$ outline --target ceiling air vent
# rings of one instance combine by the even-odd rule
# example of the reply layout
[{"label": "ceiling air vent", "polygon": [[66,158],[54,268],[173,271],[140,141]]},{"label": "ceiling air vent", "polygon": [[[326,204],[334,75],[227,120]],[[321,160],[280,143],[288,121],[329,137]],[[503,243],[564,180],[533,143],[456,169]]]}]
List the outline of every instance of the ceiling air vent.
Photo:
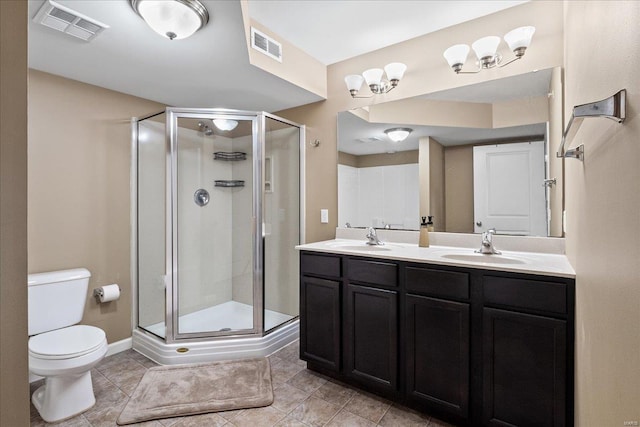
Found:
[{"label": "ceiling air vent", "polygon": [[263,53],[280,62],[282,62],[282,45],[278,42],[265,34],[256,29],[252,27],[251,30],[251,42],[253,48]]},{"label": "ceiling air vent", "polygon": [[65,6],[59,4],[51,0],[47,0],[39,10],[33,20],[37,23],[53,29],[86,41],[90,41],[109,26],[98,21],[83,15]]}]

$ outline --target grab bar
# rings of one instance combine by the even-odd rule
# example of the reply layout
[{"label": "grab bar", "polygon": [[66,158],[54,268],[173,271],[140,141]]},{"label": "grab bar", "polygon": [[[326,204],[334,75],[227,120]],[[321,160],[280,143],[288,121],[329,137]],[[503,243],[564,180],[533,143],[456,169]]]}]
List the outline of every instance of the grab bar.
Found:
[{"label": "grab bar", "polygon": [[[593,117],[602,117],[610,119],[620,123],[624,122],[626,115],[626,90],[623,89],[612,96],[600,101],[575,106],[565,131],[563,134],[561,145],[556,155],[559,158],[575,158],[580,160],[584,160],[584,144],[572,149],[563,150],[568,140],[573,138],[577,132],[584,118]],[[570,139],[569,134],[574,123],[573,131]]]}]

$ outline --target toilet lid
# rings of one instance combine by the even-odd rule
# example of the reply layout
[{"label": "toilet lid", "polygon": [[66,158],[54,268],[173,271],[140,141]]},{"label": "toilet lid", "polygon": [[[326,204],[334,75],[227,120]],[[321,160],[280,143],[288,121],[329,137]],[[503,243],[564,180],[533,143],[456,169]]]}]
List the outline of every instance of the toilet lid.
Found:
[{"label": "toilet lid", "polygon": [[30,338],[28,344],[29,351],[32,356],[44,359],[66,359],[74,357],[78,357],[93,351],[105,343],[105,334],[103,330],[96,327],[85,325],[74,325],[76,326],[67,327],[37,335]]}]

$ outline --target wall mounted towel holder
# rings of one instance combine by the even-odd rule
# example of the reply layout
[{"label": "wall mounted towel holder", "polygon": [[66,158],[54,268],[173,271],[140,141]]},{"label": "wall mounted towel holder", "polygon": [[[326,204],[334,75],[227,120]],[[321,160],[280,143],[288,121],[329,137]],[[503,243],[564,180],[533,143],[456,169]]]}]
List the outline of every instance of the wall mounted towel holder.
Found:
[{"label": "wall mounted towel holder", "polygon": [[603,100],[586,104],[575,106],[562,139],[561,145],[556,155],[560,158],[575,158],[580,160],[584,160],[584,145],[582,144],[572,149],[564,149],[566,143],[573,139],[579,128],[583,120],[590,117],[602,117],[610,119],[620,123],[624,122],[626,115],[626,90],[624,88],[612,96]]}]

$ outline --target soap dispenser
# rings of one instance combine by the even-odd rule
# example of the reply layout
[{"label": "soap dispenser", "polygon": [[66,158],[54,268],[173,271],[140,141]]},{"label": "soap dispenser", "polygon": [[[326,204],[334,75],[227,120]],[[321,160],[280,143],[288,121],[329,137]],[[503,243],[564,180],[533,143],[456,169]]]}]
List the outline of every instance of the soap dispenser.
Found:
[{"label": "soap dispenser", "polygon": [[434,216],[428,216],[427,227],[428,231],[430,232],[434,232],[434,225],[433,220]]},{"label": "soap dispenser", "polygon": [[419,241],[419,247],[429,247],[429,231],[428,227],[427,217],[423,216],[421,219]]}]

